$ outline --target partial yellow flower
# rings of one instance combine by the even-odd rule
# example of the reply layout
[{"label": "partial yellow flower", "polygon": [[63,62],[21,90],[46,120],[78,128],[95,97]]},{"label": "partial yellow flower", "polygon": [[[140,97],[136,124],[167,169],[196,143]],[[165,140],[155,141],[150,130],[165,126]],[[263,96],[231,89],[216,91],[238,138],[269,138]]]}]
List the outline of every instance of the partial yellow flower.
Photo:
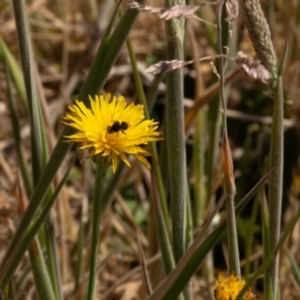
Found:
[{"label": "partial yellow flower", "polygon": [[[216,282],[215,297],[216,300],[232,300],[236,299],[237,296],[246,283],[244,279],[240,280],[238,276],[230,275],[230,278],[226,278],[221,274],[220,273]],[[256,296],[250,291],[252,290],[248,290],[244,295],[242,299],[245,300],[252,300],[256,299]]]},{"label": "partial yellow flower", "polygon": [[152,168],[144,156],[152,156],[149,152],[140,147],[140,145],[155,141],[162,140],[161,133],[157,131],[158,127],[158,123],[153,120],[145,120],[144,105],[127,104],[124,96],[112,96],[109,94],[96,96],[94,99],[90,97],[90,104],[91,108],[87,108],[83,102],[76,100],[74,105],[69,107],[70,110],[62,120],[65,124],[74,128],[78,131],[74,134],[66,137],[68,142],[77,142],[86,144],[79,149],[89,149],[91,157],[98,154],[109,158],[112,163],[113,173],[117,168],[118,158],[121,158],[129,167],[131,166],[126,155],[131,153],[149,169]]}]

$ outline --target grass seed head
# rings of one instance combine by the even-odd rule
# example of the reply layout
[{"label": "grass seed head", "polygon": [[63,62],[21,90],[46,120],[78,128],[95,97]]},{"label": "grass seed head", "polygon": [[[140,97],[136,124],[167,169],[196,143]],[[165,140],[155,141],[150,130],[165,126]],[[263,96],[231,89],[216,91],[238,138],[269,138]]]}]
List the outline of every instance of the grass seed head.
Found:
[{"label": "grass seed head", "polygon": [[245,20],[245,24],[248,30],[250,38],[253,44],[256,54],[258,58],[271,74],[271,78],[276,80],[277,76],[277,64],[276,57],[271,37],[270,29],[261,7],[259,0],[243,0],[240,2]]}]

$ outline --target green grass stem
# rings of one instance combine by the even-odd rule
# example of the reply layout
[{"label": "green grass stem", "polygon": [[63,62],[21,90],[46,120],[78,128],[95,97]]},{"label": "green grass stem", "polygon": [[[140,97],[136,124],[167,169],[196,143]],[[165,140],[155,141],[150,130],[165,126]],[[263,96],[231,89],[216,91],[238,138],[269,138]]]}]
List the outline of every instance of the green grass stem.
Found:
[{"label": "green grass stem", "polygon": [[249,231],[247,231],[247,234],[245,240],[245,256],[244,277],[246,281],[251,271],[251,255],[253,247],[253,240],[254,235],[256,232],[256,222],[259,206],[259,199],[260,198],[256,197],[255,198],[253,205],[249,222]]},{"label": "green grass stem", "polygon": [[99,155],[96,157],[97,163],[97,167],[95,183],[95,190],[93,202],[92,229],[91,247],[90,248],[91,252],[90,256],[89,275],[88,285],[87,300],[92,300],[94,299],[96,276],[97,259],[99,246],[98,239],[99,241],[100,219],[100,214],[101,202],[103,198],[103,189],[104,177],[108,167],[103,156]]},{"label": "green grass stem", "polygon": [[0,57],[7,62],[10,72],[12,79],[20,97],[22,105],[27,112],[28,108],[27,98],[24,80],[22,72],[17,62],[1,37],[0,38]]},{"label": "green grass stem", "polygon": [[[151,143],[150,146],[151,152],[153,156],[152,160],[153,164],[154,177],[152,178],[153,188],[153,192],[155,208],[156,220],[156,225],[159,242],[166,274],[168,274],[174,269],[175,265],[169,234],[169,215],[161,172],[160,166],[157,157],[157,149],[155,143]],[[133,74],[139,102],[144,105],[146,118],[150,120],[150,115],[146,100],[142,83],[137,67],[136,57],[135,56],[132,45],[128,38],[127,45],[133,70]]]},{"label": "green grass stem", "polygon": [[42,126],[40,114],[40,105],[36,87],[35,74],[35,67],[31,42],[30,37],[30,31],[26,15],[25,0],[14,0],[13,3],[14,10],[17,29],[20,53],[26,90],[29,112],[31,135],[31,146],[33,181],[35,186],[39,178],[42,170],[42,164],[45,155],[44,148],[45,150],[44,140],[42,137]]},{"label": "green grass stem", "polygon": [[189,248],[193,241],[193,230],[194,226],[193,225],[192,206],[191,199],[189,191],[188,178],[186,178],[186,245],[186,249]]},{"label": "green grass stem", "polygon": [[296,282],[299,288],[300,286],[300,269],[298,264],[295,258],[289,249],[285,246],[284,249],[290,262],[293,272],[294,277]]},{"label": "green grass stem", "polygon": [[206,194],[204,178],[205,174],[205,147],[206,125],[207,110],[208,109],[204,108],[199,111],[196,119],[195,130],[193,153],[193,164],[195,177],[194,192],[195,205],[194,216],[194,226],[196,227],[200,226],[203,222],[204,213],[206,204]]},{"label": "green grass stem", "polygon": [[61,279],[59,259],[57,251],[56,242],[56,237],[55,233],[54,224],[51,218],[49,217],[51,216],[50,212],[48,216],[44,225],[44,227],[45,243],[47,251],[47,266],[52,284],[56,297],[56,299],[61,300],[63,299],[62,285],[62,281]]},{"label": "green grass stem", "polygon": [[164,73],[163,73],[155,76],[153,81],[148,89],[147,94],[146,92],[147,105],[150,115],[152,115],[153,108],[155,104],[157,97],[159,86],[159,85],[162,81],[164,77]]},{"label": "green grass stem", "polygon": [[[269,180],[269,203],[268,201],[270,218],[269,229],[270,249],[273,249],[277,244],[279,240],[281,228],[282,208],[283,173],[284,153],[284,131],[283,127],[284,113],[284,101],[282,77],[285,67],[288,49],[286,42],[278,68],[278,77],[276,83],[276,87],[272,90],[274,91],[272,131],[271,136],[271,145],[269,159],[271,173]],[[266,274],[267,278],[267,284],[266,289],[267,295],[266,299],[277,299],[278,284],[279,278],[278,279],[279,261],[279,255],[276,255],[273,262],[268,270]],[[272,295],[268,292],[272,289]],[[271,289],[269,286],[271,283]]]},{"label": "green grass stem", "polygon": [[22,147],[22,140],[20,134],[20,129],[19,118],[18,116],[16,102],[13,96],[10,75],[10,70],[7,65],[7,62],[6,64],[6,70],[7,86],[7,90],[8,102],[10,110],[10,114],[12,123],[12,127],[18,162],[22,176],[23,182],[25,189],[27,195],[30,195],[32,192],[32,184],[30,174],[26,163],[24,159]]},{"label": "green grass stem", "polygon": [[[207,254],[220,239],[226,227],[226,219],[203,241],[204,236],[213,217],[221,206],[222,202],[219,202],[207,220],[207,224],[203,230],[198,235],[191,247],[190,247],[171,273],[148,299],[149,300],[158,300],[162,299],[166,300],[171,299],[175,299],[184,288]],[[259,181],[235,207],[236,214],[240,213],[265,182],[269,174],[268,173]]]},{"label": "green grass stem", "polygon": [[22,238],[22,243],[19,243],[17,248],[13,250],[13,255],[7,256],[4,272],[1,270],[0,276],[1,280],[1,288],[4,288],[8,282],[10,277],[13,275],[20,262],[35,236],[38,232],[49,214],[52,207],[60,191],[64,184],[71,169],[70,167],[57,187],[48,202],[46,203],[41,212],[26,231],[23,240]]},{"label": "green grass stem", "polygon": [[[258,277],[262,274],[264,274],[269,266],[274,263],[275,258],[283,246],[286,240],[291,233],[297,222],[299,221],[300,217],[300,208],[288,223],[283,233],[277,243],[268,256],[260,266],[251,277],[249,277],[245,285],[236,298],[236,300],[242,300],[242,298],[244,294],[253,284]],[[273,294],[273,300],[276,299]],[[278,288],[277,286],[276,289]]]},{"label": "green grass stem", "polygon": [[[168,156],[168,164],[171,199],[171,207],[173,242],[173,249],[177,263],[185,252],[186,217],[186,205],[185,201],[186,195],[185,189],[186,175],[185,133],[184,126],[183,87],[183,69],[179,69],[166,74],[167,90],[167,102],[166,106],[167,114],[167,124],[166,137]],[[184,60],[183,46],[184,44],[184,20],[180,19],[172,19],[166,22],[167,49],[166,56],[167,61],[176,59]],[[185,0],[165,0],[165,6],[184,5]]]},{"label": "green grass stem", "polygon": [[[224,177],[224,186],[225,192],[227,196],[226,208],[227,216],[227,230],[229,254],[229,272],[239,276],[241,272],[240,269],[240,261],[238,245],[237,232],[235,211],[234,202],[236,191],[234,179],[233,174],[233,167],[229,143],[227,130],[226,109],[227,106],[225,98],[225,71],[224,58],[221,57],[219,61],[220,87],[220,100],[222,107],[223,112],[222,115],[223,141],[225,148],[223,146],[222,152]],[[219,54],[223,54],[223,41],[222,34],[225,34],[225,27],[223,31],[224,21],[222,25],[222,18],[223,6],[224,2],[219,2],[217,7],[218,49]]]},{"label": "green grass stem", "polygon": [[[119,52],[134,22],[137,15],[137,12],[130,10],[125,13],[123,18],[121,19],[113,33],[110,37],[105,36],[106,40],[102,42],[86,81],[83,86],[78,98],[87,104],[88,95],[94,95],[102,88],[109,72],[114,63]],[[6,269],[8,258],[18,244],[26,229],[32,220],[37,210],[45,195],[47,190],[53,179],[64,158],[71,146],[71,144],[65,143],[65,139],[64,136],[72,134],[74,131],[70,127],[66,127],[62,133],[43,172],[37,185],[32,195],[27,209],[23,216],[15,233],[10,243],[0,267],[0,274]],[[2,276],[0,275],[0,284],[3,288]],[[105,63],[101,63],[105,60]]]},{"label": "green grass stem", "polygon": [[[32,173],[34,186],[37,184],[47,160],[47,155],[46,134],[44,130],[43,121],[36,84],[36,69],[30,36],[30,31],[26,14],[25,2],[22,0],[14,0],[13,3],[14,10],[17,29],[20,52],[27,97],[29,111],[31,147],[31,155]],[[44,273],[45,283],[42,285],[43,278],[35,278],[35,283],[40,282],[36,289],[40,289],[44,284],[44,288],[48,288],[46,281],[47,277],[45,273],[49,271],[54,290],[57,291],[56,297],[57,299],[61,298],[61,292],[59,292],[61,284],[58,280],[60,279],[56,250],[56,245],[53,231],[47,233],[47,229],[51,228],[51,225],[43,229],[45,230],[44,237],[48,258],[48,268],[43,268],[44,262],[42,262],[44,258],[40,250],[38,240],[34,241],[36,246],[32,245],[29,250],[31,260],[32,268],[37,268],[42,270],[33,270],[33,274],[39,276],[40,272]],[[50,214],[48,218],[48,223],[51,223]]]},{"label": "green grass stem", "polygon": [[39,299],[48,300],[56,300],[57,298],[55,294],[52,286],[51,281],[47,267],[43,258],[42,251],[39,242],[37,238],[35,238],[31,244],[29,250],[29,255],[33,273],[34,274],[34,278],[36,289]]},{"label": "green grass stem", "polygon": [[101,200],[100,214],[103,215],[108,204],[111,199],[116,188],[121,178],[125,165],[123,161],[118,162],[118,166],[116,171],[109,179],[109,180],[104,189],[103,200],[102,202]]},{"label": "green grass stem", "polygon": [[[84,254],[85,239],[86,235],[85,234],[85,229],[86,221],[83,219],[86,219],[85,214],[84,207],[82,207],[81,211],[80,224],[77,241],[76,248],[76,265],[75,278],[74,295],[75,295],[80,287],[84,272],[84,257],[83,252]],[[100,214],[101,216],[101,211]]]},{"label": "green grass stem", "polygon": [[156,226],[158,237],[158,239],[162,255],[162,257],[166,274],[168,274],[174,269],[175,265],[174,255],[173,254],[170,240],[165,222],[165,221],[161,207],[161,202],[159,199],[159,195],[157,187],[157,184],[154,176],[152,174],[152,190],[154,202],[154,210],[155,214]]},{"label": "green grass stem", "polygon": [[[272,170],[269,180],[269,202],[270,224],[270,249],[273,249],[277,244],[280,236],[281,224],[282,198],[283,174],[283,153],[284,145],[283,124],[284,110],[283,97],[282,78],[278,77],[277,86],[275,92],[275,98],[273,104],[273,118],[271,139],[270,160],[270,170]],[[279,257],[278,255],[274,258],[274,262],[271,266],[270,272],[273,294],[273,299],[276,299],[278,282],[278,277]]]},{"label": "green grass stem", "polygon": [[[158,156],[156,145],[153,141],[150,145],[151,154],[153,155],[152,164],[153,162],[153,168],[156,179],[158,189],[159,193],[159,199],[161,202],[161,206],[166,224],[169,231],[169,214],[166,197],[161,173],[161,169],[157,158]],[[136,58],[134,52],[130,39],[127,39],[127,46],[130,57],[132,67],[133,71],[133,75],[137,93],[139,101],[139,103],[143,105],[145,109],[145,115],[146,119],[150,119],[150,114],[145,95],[140,75],[138,71]]]},{"label": "green grass stem", "polygon": [[8,292],[8,297],[10,300],[14,300],[16,299],[15,296],[14,286],[12,280],[9,281]]}]

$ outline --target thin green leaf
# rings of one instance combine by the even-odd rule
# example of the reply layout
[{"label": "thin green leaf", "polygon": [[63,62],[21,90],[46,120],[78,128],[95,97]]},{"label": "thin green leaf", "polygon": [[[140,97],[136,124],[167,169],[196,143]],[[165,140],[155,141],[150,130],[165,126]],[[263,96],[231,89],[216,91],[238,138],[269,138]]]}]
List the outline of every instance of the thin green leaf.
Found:
[{"label": "thin green leaf", "polygon": [[[288,236],[289,236],[297,222],[299,221],[300,217],[300,209],[298,209],[298,210],[294,216],[288,223],[285,229],[278,242],[267,257],[265,259],[261,266],[259,267],[251,277],[249,277],[245,285],[236,298],[236,300],[242,300],[242,298],[244,294],[253,284],[258,277],[262,274],[264,274],[268,267],[273,263],[275,258],[277,254],[283,246]],[[278,287],[276,285],[275,289],[277,290]]]},{"label": "thin green leaf", "polygon": [[[276,87],[274,91],[275,96],[273,103],[272,134],[271,132],[271,145],[269,157],[270,169],[272,169],[269,179],[269,186],[268,201],[270,217],[269,238],[270,236],[270,249],[273,249],[279,240],[281,228],[282,200],[283,181],[284,143],[283,118],[284,118],[284,107],[283,86],[282,77],[278,77]],[[266,276],[271,278],[271,282],[273,291],[272,299],[277,299],[278,274],[279,264],[279,255],[277,255],[273,263],[267,271]]]},{"label": "thin green leaf", "polygon": [[166,225],[161,206],[161,203],[158,198],[158,190],[156,184],[156,180],[152,173],[151,175],[152,181],[151,180],[152,186],[152,192],[154,203],[154,208],[156,224],[158,239],[159,243],[165,270],[166,274],[168,274],[173,270],[175,266],[175,262],[172,250],[170,239],[168,234]]},{"label": "thin green leaf", "polygon": [[100,215],[103,215],[108,204],[111,199],[114,192],[119,182],[124,169],[125,164],[124,163],[122,160],[118,165],[115,175],[114,173],[109,179],[109,181],[104,190],[103,200],[101,203],[100,211]]},{"label": "thin green leaf", "polygon": [[16,60],[11,53],[2,39],[0,36],[0,57],[7,62],[8,65],[10,70],[11,76],[16,87],[23,105],[26,110],[28,110],[27,101],[26,91],[22,72]]},{"label": "thin green leaf", "polygon": [[205,175],[205,149],[206,127],[206,122],[207,110],[208,109],[204,108],[199,111],[196,119],[195,128],[194,142],[193,151],[193,164],[195,180],[194,189],[195,208],[193,212],[194,220],[194,226],[197,227],[203,223],[203,219],[206,202],[206,189],[204,181]]},{"label": "thin green leaf", "polygon": [[[173,243],[173,251],[177,263],[183,255],[186,249],[186,243],[185,239],[186,235],[186,205],[185,201],[186,197],[186,164],[185,141],[184,118],[183,95],[183,69],[178,69],[166,74],[167,94],[166,110],[167,114],[166,125],[167,123],[166,138],[168,157],[168,164],[171,204],[172,209],[171,212]],[[166,59],[171,60],[177,59],[184,60],[184,52],[183,48],[184,40],[184,19],[172,19],[165,22],[167,42]],[[165,0],[165,6],[184,5],[185,0]]]},{"label": "thin green leaf", "polygon": [[[112,67],[131,28],[134,22],[138,12],[132,10],[128,10],[122,19],[118,24],[112,35],[106,45],[105,49],[97,54],[87,79],[82,88],[79,98],[87,104],[88,95],[92,95],[98,92],[103,86],[111,68]],[[11,241],[1,265],[0,270],[0,278],[1,288],[6,285],[7,281],[3,281],[3,277],[1,275],[7,268],[7,258],[16,246],[25,229],[28,227],[45,195],[47,190],[71,145],[65,142],[64,136],[72,134],[73,130],[69,127],[66,127],[63,132],[54,150],[34,191],[26,211]]]},{"label": "thin green leaf", "polygon": [[[175,299],[183,289],[191,277],[197,269],[209,251],[211,251],[214,245],[218,242],[226,227],[226,220],[224,220],[205,240],[201,243],[203,236],[198,236],[191,247],[187,251],[183,257],[175,268],[171,273],[152,295],[148,299],[155,300],[166,299]],[[235,209],[237,214],[241,212],[246,205],[252,198],[256,193],[260,187],[264,184],[269,174],[268,172],[248,193],[237,205]],[[199,242],[201,244],[199,247]]]},{"label": "thin green leaf", "polygon": [[56,297],[58,300],[62,300],[63,298],[62,286],[62,282],[60,274],[59,261],[56,244],[56,238],[54,229],[54,225],[52,219],[50,219],[51,214],[49,214],[44,225],[44,228],[45,242],[47,254],[47,267],[49,272],[52,285],[55,292]]},{"label": "thin green leaf", "polygon": [[[269,256],[270,252],[270,245],[269,240],[270,242],[269,234],[270,230],[269,228],[270,226],[269,211],[264,191],[262,190],[261,195],[262,193],[261,205],[261,209],[262,229],[262,236],[263,242],[264,256],[265,258]],[[264,278],[265,288],[269,290],[267,291],[266,292],[267,300],[272,300],[272,293],[273,293],[272,289],[272,285],[270,281],[270,277],[269,276],[265,276]]]},{"label": "thin green leaf", "polygon": [[285,43],[283,52],[281,58],[278,69],[278,77],[281,77],[283,74],[285,67],[287,58],[288,50],[288,45],[287,40]]},{"label": "thin green leaf", "polygon": [[145,255],[143,249],[143,247],[140,235],[138,231],[136,229],[136,233],[138,242],[138,253],[139,261],[141,266],[142,280],[145,293],[148,297],[151,294],[152,290],[152,286],[150,281],[149,274],[146,263]]},{"label": "thin green leaf", "polygon": [[17,29],[19,46],[24,78],[26,90],[29,111],[31,138],[31,149],[33,180],[35,186],[38,180],[39,180],[42,169],[42,163],[45,159],[46,154],[45,151],[44,139],[42,137],[42,122],[41,124],[42,117],[40,113],[40,105],[36,87],[35,70],[35,63],[33,58],[33,54],[30,36],[30,32],[26,15],[26,10],[24,0],[14,0],[13,3],[14,10]]},{"label": "thin green leaf", "polygon": [[94,292],[96,277],[96,273],[98,250],[99,246],[98,239],[100,227],[100,213],[101,204],[103,197],[103,189],[104,177],[108,167],[105,162],[105,158],[99,154],[97,157],[97,168],[95,182],[95,188],[93,206],[92,227],[91,250],[89,270],[88,292],[86,300],[90,300],[94,299]]},{"label": "thin green leaf", "polygon": [[58,195],[66,180],[71,169],[71,165],[65,175],[55,190],[52,196],[43,208],[43,209],[26,232],[24,237],[20,243],[18,243],[18,248],[11,260],[11,256],[8,256],[6,265],[3,265],[8,269],[4,272],[1,270],[0,276],[2,284],[2,287],[6,286],[8,280],[12,275],[23,257],[34,237],[40,229],[42,225],[47,217]]},{"label": "thin green leaf", "polygon": [[293,256],[290,250],[286,247],[284,247],[285,252],[286,252],[291,264],[293,271],[294,276],[297,283],[300,288],[300,270],[299,266],[297,262]]},{"label": "thin green leaf", "polygon": [[15,300],[15,296],[13,283],[11,279],[9,280],[8,293],[8,299],[13,300]]},{"label": "thin green leaf", "polygon": [[192,244],[193,240],[193,226],[192,209],[191,200],[188,187],[188,180],[186,177],[186,250]]},{"label": "thin green leaf", "polygon": [[[74,294],[77,294],[76,293],[80,287],[84,272],[84,257],[83,252],[84,254],[85,238],[85,227],[87,220],[87,205],[82,205],[81,212],[81,213],[78,236],[77,240],[76,249],[76,259],[77,263],[76,264],[75,279]],[[82,200],[87,203],[87,199]]]},{"label": "thin green leaf", "polygon": [[[43,169],[48,159],[46,134],[44,124],[43,115],[41,111],[39,96],[37,91],[36,76],[36,68],[32,46],[30,36],[30,31],[26,14],[25,2],[22,0],[14,0],[13,4],[15,15],[18,37],[20,51],[27,97],[30,121],[31,155],[31,159],[34,187],[40,178]],[[55,240],[54,227],[51,220],[51,216],[49,214],[44,230],[44,238],[48,259],[47,264],[52,283],[58,299],[62,298],[61,286],[59,273],[59,264],[57,258],[57,252]],[[39,261],[43,260],[42,252],[37,251],[39,248],[38,241],[36,241],[36,254],[40,253],[41,257],[38,258],[37,255],[31,255],[31,261],[35,260]],[[32,272],[35,274],[39,274],[39,270]],[[34,262],[33,266],[39,267],[39,265]],[[46,272],[47,270],[41,269],[41,272]],[[49,190],[49,197],[52,192],[53,191]],[[42,269],[43,264],[42,262],[41,267]],[[36,281],[42,279],[38,278]]]},{"label": "thin green leaf", "polygon": [[250,257],[252,252],[253,246],[253,241],[254,235],[257,231],[257,227],[258,227],[255,223],[257,217],[259,206],[259,200],[258,196],[256,196],[254,201],[248,226],[247,226],[244,237],[245,247],[245,260],[246,260],[244,268],[244,278],[247,279],[250,273],[251,269],[251,259]]},{"label": "thin green leaf", "polygon": [[[150,145],[151,153],[155,159],[152,160],[153,166],[154,171],[157,183],[157,187],[159,192],[159,199],[161,203],[161,206],[163,213],[167,229],[169,229],[169,214],[164,186],[162,179],[161,169],[158,160],[156,159],[157,155],[157,151],[156,144],[152,142]],[[133,71],[133,75],[136,88],[139,101],[144,106],[145,110],[145,115],[147,119],[151,119],[143,87],[142,82],[137,66],[137,62],[133,47],[130,39],[127,39],[127,46],[130,57],[132,67]]]},{"label": "thin green leaf", "polygon": [[20,134],[19,116],[18,115],[15,100],[13,96],[12,91],[10,75],[10,70],[7,65],[7,63],[5,64],[6,68],[7,88],[7,93],[9,102],[10,114],[12,122],[12,126],[15,145],[18,159],[18,162],[22,176],[23,181],[27,196],[29,196],[32,192],[32,184],[27,166],[24,159],[22,147],[22,142]]},{"label": "thin green leaf", "polygon": [[43,258],[42,251],[40,244],[37,238],[35,238],[32,242],[29,248],[29,254],[32,270],[34,275],[34,279],[37,292],[39,299],[48,300],[52,300],[56,299],[55,295],[45,261]]}]

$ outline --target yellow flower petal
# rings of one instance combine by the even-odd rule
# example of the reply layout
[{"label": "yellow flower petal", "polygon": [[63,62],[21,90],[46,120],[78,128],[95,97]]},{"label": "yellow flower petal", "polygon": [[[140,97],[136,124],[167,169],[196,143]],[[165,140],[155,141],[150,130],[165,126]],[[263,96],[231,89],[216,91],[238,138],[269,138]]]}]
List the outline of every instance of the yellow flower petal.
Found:
[{"label": "yellow flower petal", "polygon": [[150,156],[152,155],[140,146],[163,139],[161,133],[157,132],[158,127],[158,123],[153,120],[145,120],[143,105],[127,104],[124,96],[113,96],[106,94],[93,97],[89,97],[90,101],[90,109],[85,106],[83,102],[76,100],[74,105],[70,106],[68,111],[62,121],[66,124],[76,129],[76,133],[66,137],[68,142],[76,142],[85,144],[79,149],[89,149],[91,156],[99,154],[109,157],[112,164],[113,172],[115,172],[117,167],[118,158],[121,158],[129,167],[130,164],[126,154],[132,154],[149,169],[152,168],[144,156]]},{"label": "yellow flower petal", "polygon": [[[221,274],[220,273],[216,282],[215,297],[216,300],[231,300],[235,299],[245,284],[245,280],[239,280],[239,276],[230,275],[230,278],[226,278]],[[252,290],[248,290],[244,295],[242,299],[245,300],[255,300],[256,296],[250,291]]]}]

